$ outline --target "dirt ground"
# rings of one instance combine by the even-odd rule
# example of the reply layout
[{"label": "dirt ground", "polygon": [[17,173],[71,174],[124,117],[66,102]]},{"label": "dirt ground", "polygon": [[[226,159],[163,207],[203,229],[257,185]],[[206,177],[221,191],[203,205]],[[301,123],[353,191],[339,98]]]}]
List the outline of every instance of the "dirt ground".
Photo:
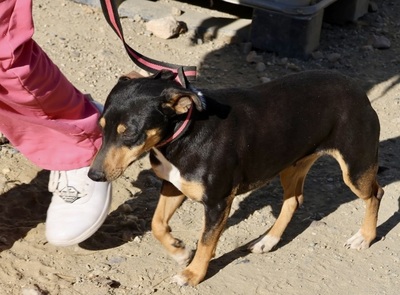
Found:
[{"label": "dirt ground", "polygon": [[[365,251],[354,251],[343,248],[343,243],[359,229],[364,213],[364,203],[355,197],[343,183],[337,163],[329,158],[323,158],[314,165],[306,181],[304,205],[297,212],[275,251],[263,255],[251,254],[240,247],[256,238],[272,225],[280,210],[282,191],[276,178],[266,188],[236,198],[226,230],[221,238],[215,258],[211,263],[205,281],[196,287],[180,287],[171,283],[171,278],[179,269],[150,234],[150,221],[157,201],[160,182],[149,169],[147,157],[132,165],[124,175],[114,183],[112,209],[104,224],[94,236],[78,246],[59,248],[47,243],[44,235],[46,211],[51,197],[47,191],[48,173],[33,165],[9,145],[2,145],[0,153],[0,294],[203,294],[367,294],[399,294],[400,184],[400,1],[377,1],[378,11],[365,16],[355,23],[344,25],[324,24],[318,56],[307,61],[277,56],[272,53],[260,53],[266,66],[264,71],[257,70],[256,65],[247,62],[243,44],[227,44],[225,37],[203,42],[192,31],[170,40],[163,40],[147,33],[143,22],[126,18],[122,20],[127,41],[136,49],[155,59],[199,67],[198,87],[218,87],[259,84],[261,77],[275,78],[297,71],[324,68],[334,69],[358,79],[367,92],[381,122],[380,169],[379,180],[385,191],[378,222],[378,241]],[[75,86],[103,103],[118,76],[135,68],[123,49],[122,44],[105,21],[99,9],[66,0],[34,0],[34,12],[36,31],[34,37]],[[202,225],[203,205],[187,201],[178,211],[171,223],[175,235],[194,248]],[[385,36],[391,41],[390,49],[380,50],[368,45],[372,35]],[[170,5],[209,13],[207,9],[167,0],[161,1]]]}]

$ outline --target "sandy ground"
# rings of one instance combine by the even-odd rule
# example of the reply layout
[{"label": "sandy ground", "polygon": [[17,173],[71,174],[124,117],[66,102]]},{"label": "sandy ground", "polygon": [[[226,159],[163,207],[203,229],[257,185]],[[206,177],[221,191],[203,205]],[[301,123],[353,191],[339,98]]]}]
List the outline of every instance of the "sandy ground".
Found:
[{"label": "sandy ground", "polygon": [[[246,62],[246,55],[241,44],[226,44],[224,37],[203,43],[191,31],[174,39],[162,40],[146,33],[143,22],[134,22],[130,19],[122,19],[128,43],[143,53],[154,58],[172,62],[199,66],[198,87],[215,87],[259,84],[261,77],[275,78],[296,71],[320,68],[332,68],[358,79],[368,93],[381,121],[380,181],[385,191],[378,222],[378,241],[365,251],[354,251],[343,248],[344,242],[359,229],[364,213],[364,204],[353,195],[343,183],[337,163],[329,158],[320,159],[312,169],[306,182],[304,206],[299,209],[275,251],[263,255],[251,254],[239,248],[263,233],[274,221],[280,209],[282,191],[276,178],[267,187],[235,200],[228,226],[219,243],[216,258],[212,261],[205,281],[196,287],[179,287],[171,283],[171,277],[180,269],[166,254],[150,233],[150,221],[157,201],[160,182],[151,172],[146,158],[132,165],[124,175],[114,183],[112,210],[105,223],[93,237],[78,246],[58,248],[47,243],[44,236],[46,210],[51,198],[47,190],[48,172],[35,167],[9,145],[2,146],[0,153],[0,294],[256,294],[386,294],[393,295],[399,293],[400,185],[400,72],[400,2],[383,0],[378,2],[378,12],[368,14],[356,23],[343,26],[325,24],[321,38],[320,58],[304,61],[292,58],[286,59],[271,53],[260,53],[266,66],[266,71],[257,71],[255,65]],[[113,31],[108,26],[99,10],[66,0],[34,0],[36,32],[34,37],[66,75],[77,87],[103,102],[118,76],[134,68]],[[174,233],[190,247],[194,247],[202,224],[202,205],[186,201],[171,221]],[[372,34],[386,36],[391,42],[390,49],[380,50],[367,46]],[[168,1],[168,5],[208,12],[204,9],[177,2]]]}]

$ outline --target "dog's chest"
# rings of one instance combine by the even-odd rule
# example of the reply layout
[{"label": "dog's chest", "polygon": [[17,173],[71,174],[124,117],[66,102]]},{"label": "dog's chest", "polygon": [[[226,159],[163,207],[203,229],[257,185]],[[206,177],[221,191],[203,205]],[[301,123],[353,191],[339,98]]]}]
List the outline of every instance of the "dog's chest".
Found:
[{"label": "dog's chest", "polygon": [[155,148],[153,148],[154,153],[156,157],[160,163],[156,165],[152,165],[153,170],[158,177],[167,181],[171,182],[174,186],[180,190],[182,190],[181,175],[181,174],[178,168],[174,166],[171,162],[169,162],[159,150]]},{"label": "dog's chest", "polygon": [[167,181],[171,183],[179,190],[185,195],[189,198],[196,201],[201,201],[204,195],[205,191],[204,185],[200,182],[194,181],[192,180],[190,181],[182,177],[179,169],[166,159],[162,153],[157,149],[153,147],[154,155],[159,162],[157,163],[152,163],[153,170],[158,177]]}]

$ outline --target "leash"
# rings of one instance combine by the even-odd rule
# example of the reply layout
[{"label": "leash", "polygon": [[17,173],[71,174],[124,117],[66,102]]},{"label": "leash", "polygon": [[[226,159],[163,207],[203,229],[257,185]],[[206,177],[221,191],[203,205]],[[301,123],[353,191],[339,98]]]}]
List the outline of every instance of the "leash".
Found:
[{"label": "leash", "polygon": [[[189,82],[196,80],[197,70],[195,66],[185,66],[162,62],[147,57],[141,54],[129,46],[126,42],[124,37],[121,23],[119,18],[117,2],[119,0],[100,0],[103,13],[107,22],[122,41],[126,51],[133,62],[139,67],[149,72],[154,73],[164,69],[169,70],[176,73],[176,80],[185,88],[192,90],[194,89]],[[157,145],[157,148],[161,147],[173,141],[181,136],[187,129],[191,123],[193,110],[194,107],[192,103],[185,119],[181,124],[177,126],[173,134],[168,138]]]},{"label": "leash", "polygon": [[[127,44],[123,35],[123,32],[118,12],[118,7],[116,3],[122,1],[110,0],[100,0],[101,5],[103,13],[108,23],[119,37],[122,41],[125,48],[129,56],[134,63],[139,67],[151,73],[155,73],[163,69],[169,70],[177,74],[177,78],[179,77],[177,69],[182,68],[183,76],[192,81],[196,80],[197,70],[195,66],[185,66],[162,62],[147,57],[141,54],[132,48]],[[181,83],[184,84],[186,80],[185,79],[179,78]]]}]

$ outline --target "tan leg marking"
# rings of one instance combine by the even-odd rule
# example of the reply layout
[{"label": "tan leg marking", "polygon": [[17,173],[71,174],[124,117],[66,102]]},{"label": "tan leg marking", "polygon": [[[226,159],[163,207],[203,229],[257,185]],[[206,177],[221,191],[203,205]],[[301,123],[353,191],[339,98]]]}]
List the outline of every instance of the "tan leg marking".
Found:
[{"label": "tan leg marking", "polygon": [[331,155],[337,160],[341,168],[344,182],[352,191],[352,192],[365,201],[366,207],[365,217],[360,230],[345,243],[345,247],[359,250],[369,248],[370,244],[376,237],[376,230],[379,206],[380,206],[380,201],[383,196],[384,192],[377,182],[376,177],[378,166],[376,165],[368,169],[357,181],[357,183],[353,183],[350,178],[348,166],[340,152],[336,150],[332,150],[327,153]]},{"label": "tan leg marking", "polygon": [[281,184],[284,190],[283,203],[281,211],[274,225],[261,237],[250,244],[249,249],[254,253],[263,253],[271,251],[274,246],[278,243],[284,231],[292,218],[295,211],[303,202],[303,189],[306,176],[313,163],[322,155],[319,154],[313,154],[300,160],[293,165],[287,168],[280,173]]},{"label": "tan leg marking", "polygon": [[190,251],[186,249],[183,242],[173,237],[171,233],[171,229],[168,224],[176,209],[181,205],[185,198],[185,196],[170,183],[165,181],[163,181],[160,198],[152,220],[152,233],[161,243],[165,248],[170,256],[181,265],[187,265],[190,258]]},{"label": "tan leg marking", "polygon": [[225,208],[216,224],[208,225],[212,227],[207,230],[205,225],[201,238],[198,243],[198,246],[194,257],[191,263],[179,274],[174,277],[174,282],[180,285],[188,285],[194,286],[201,282],[204,278],[206,274],[210,260],[215,256],[216,249],[218,241],[225,227],[227,219],[228,218],[232,202],[236,193],[236,188],[227,199],[226,208]]}]

